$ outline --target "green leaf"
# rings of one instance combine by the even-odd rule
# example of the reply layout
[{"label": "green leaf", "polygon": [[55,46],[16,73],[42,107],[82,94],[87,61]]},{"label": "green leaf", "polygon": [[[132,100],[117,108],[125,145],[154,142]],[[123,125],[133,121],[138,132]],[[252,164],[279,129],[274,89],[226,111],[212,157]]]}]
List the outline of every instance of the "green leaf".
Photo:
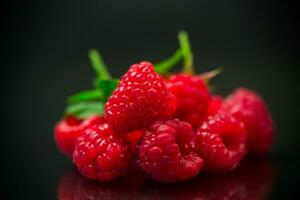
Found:
[{"label": "green leaf", "polygon": [[193,62],[193,55],[192,53],[190,44],[188,35],[186,31],[180,31],[178,35],[179,45],[180,43],[180,48],[181,48],[184,60],[184,67],[183,71],[186,73],[192,74],[194,73]]},{"label": "green leaf", "polygon": [[76,117],[80,119],[84,119],[90,116],[95,115],[103,115],[103,103],[99,102],[91,101],[93,102],[81,102],[69,105],[66,109],[65,112],[66,115],[71,115]]},{"label": "green leaf", "polygon": [[101,91],[97,89],[92,89],[94,90],[90,90],[82,91],[76,94],[69,97],[68,98],[67,100],[68,104],[72,104],[77,103],[82,101],[93,100],[99,100],[103,99],[103,95]]},{"label": "green leaf", "polygon": [[180,49],[178,49],[172,56],[160,62],[155,64],[155,71],[160,74],[167,74],[171,68],[175,66],[183,57],[182,50]]},{"label": "green leaf", "polygon": [[95,49],[91,49],[88,53],[90,60],[91,64],[93,68],[97,74],[98,79],[110,79],[111,77],[111,76],[99,52]]},{"label": "green leaf", "polygon": [[102,92],[103,96],[103,101],[106,102],[109,96],[110,96],[117,86],[119,82],[119,80],[117,79],[101,80],[97,79],[99,80],[96,80],[96,87]]}]

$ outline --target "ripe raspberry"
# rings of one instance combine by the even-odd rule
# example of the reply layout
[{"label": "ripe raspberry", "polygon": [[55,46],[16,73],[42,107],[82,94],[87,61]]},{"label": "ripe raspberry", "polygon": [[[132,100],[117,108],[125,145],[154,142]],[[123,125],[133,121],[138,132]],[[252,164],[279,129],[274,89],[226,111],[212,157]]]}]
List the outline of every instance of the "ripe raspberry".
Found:
[{"label": "ripe raspberry", "polygon": [[249,152],[259,154],[264,154],[270,150],[273,142],[274,134],[274,125],[270,114],[266,105],[261,97],[260,97],[254,92],[244,88],[238,88],[226,99],[222,108],[222,112],[230,113],[236,118],[240,120],[245,124],[248,134],[248,140]]},{"label": "ripe raspberry", "polygon": [[175,116],[182,120],[186,121],[190,123],[195,127],[198,127],[205,118],[207,111],[209,99],[209,92],[207,86],[203,80],[198,77],[185,74],[177,74],[179,75],[174,75],[170,77],[166,84],[169,91],[175,95],[177,100],[178,105],[176,111]]},{"label": "ripe raspberry", "polygon": [[75,145],[75,149],[73,155],[73,161],[79,170],[82,175],[88,178],[93,179],[97,179],[101,181],[108,181],[113,179],[119,176],[126,174],[129,168],[130,156],[130,151],[128,147],[123,143],[121,139],[115,136],[115,135],[107,123],[104,123],[87,130],[78,138]]},{"label": "ripe raspberry", "polygon": [[55,140],[58,147],[61,152],[68,156],[72,155],[74,149],[74,145],[77,138],[80,134],[81,133],[81,129],[80,125],[82,122],[82,120],[79,120],[71,116],[68,116],[57,123],[55,127],[54,134]]},{"label": "ripe raspberry", "polygon": [[162,77],[155,73],[153,65],[148,62],[141,62],[141,63],[132,65],[126,74],[122,78],[118,86],[109,99],[105,106],[105,118],[112,128],[118,132],[122,132],[131,131],[149,125],[155,121],[166,118],[173,114],[176,108],[176,101],[174,96],[167,90]]},{"label": "ripe raspberry", "polygon": [[203,160],[193,152],[193,146],[195,145],[193,142],[193,134],[192,127],[189,123],[177,120],[169,120],[167,121],[160,121],[156,122],[145,132],[143,137],[137,150],[137,163],[141,168],[143,170],[154,179],[163,182],[172,182],[189,179],[197,175],[203,167]]},{"label": "ripe raspberry", "polygon": [[144,131],[142,130],[137,130],[133,131],[129,133],[126,134],[126,142],[128,142],[131,146],[132,152],[134,152],[136,148],[136,146],[139,140],[142,138],[143,134]]},{"label": "ripe raspberry", "polygon": [[223,98],[221,96],[215,95],[216,96],[211,96],[211,98],[210,98],[207,112],[207,116],[209,116],[217,114],[217,113],[221,107],[223,102]]},{"label": "ripe raspberry", "polygon": [[72,116],[68,116],[60,121],[55,127],[55,140],[60,151],[66,155],[70,157],[71,157],[74,150],[75,142],[78,137],[82,132],[84,130],[98,124],[103,123],[104,123],[104,119],[102,117],[98,116],[93,116],[88,118],[84,120],[79,120]]},{"label": "ripe raspberry", "polygon": [[80,124],[82,131],[84,131],[88,129],[92,129],[95,126],[105,123],[105,122],[104,118],[97,115],[89,117],[86,119]]},{"label": "ripe raspberry", "polygon": [[218,114],[218,115],[208,117],[208,118],[197,131],[197,147],[199,155],[204,159],[205,163],[205,167],[207,171],[214,172],[224,172],[233,170],[239,163],[241,159],[245,156],[246,152],[246,142],[247,136],[245,128],[243,123],[230,116]]}]

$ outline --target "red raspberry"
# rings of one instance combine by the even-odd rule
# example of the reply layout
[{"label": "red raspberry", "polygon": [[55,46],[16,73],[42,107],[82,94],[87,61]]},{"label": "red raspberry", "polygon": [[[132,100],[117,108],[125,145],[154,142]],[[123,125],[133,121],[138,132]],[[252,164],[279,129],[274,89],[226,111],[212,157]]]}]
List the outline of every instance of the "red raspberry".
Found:
[{"label": "red raspberry", "polygon": [[261,97],[260,97],[254,92],[244,88],[239,88],[234,91],[232,95],[227,98],[224,103],[221,110],[224,112],[231,113],[235,117],[240,120],[245,124],[248,134],[248,140],[249,152],[259,154],[264,154],[270,150],[273,142],[274,134],[274,125],[270,114],[266,105]]},{"label": "red raspberry", "polygon": [[198,127],[205,118],[206,116],[209,99],[209,92],[207,86],[203,80],[197,76],[193,76],[185,74],[177,74],[179,75],[174,75],[170,77],[166,84],[169,91],[175,95],[177,100],[178,105],[176,111],[175,116],[182,120],[186,121],[190,123],[195,127]]},{"label": "red raspberry", "polygon": [[74,149],[74,145],[76,140],[80,134],[81,133],[81,129],[80,125],[82,121],[75,118],[71,116],[68,116],[56,124],[54,132],[55,140],[58,147],[61,152],[68,156],[72,155]]},{"label": "red raspberry", "polygon": [[205,163],[205,167],[207,171],[214,172],[225,172],[233,170],[239,163],[246,153],[246,144],[247,134],[243,123],[232,117],[231,116],[218,114],[218,115],[208,117],[208,118],[197,131],[197,147],[199,155],[204,159]]},{"label": "red raspberry", "polygon": [[143,134],[144,131],[142,130],[137,130],[133,131],[129,133],[128,132],[126,136],[126,140],[131,146],[132,152],[134,152],[136,148],[136,146],[139,140],[142,138]]},{"label": "red raspberry", "polygon": [[160,121],[156,122],[145,132],[143,137],[137,150],[137,154],[138,158],[137,162],[140,167],[143,170],[154,179],[163,182],[172,182],[189,179],[197,175],[203,167],[203,160],[193,152],[193,146],[195,145],[193,142],[193,134],[192,127],[189,123],[177,120],[169,120],[167,121]]},{"label": "red raspberry", "polygon": [[121,139],[115,136],[115,135],[107,123],[104,123],[87,130],[78,138],[75,145],[75,149],[73,155],[73,161],[79,170],[82,175],[88,178],[93,179],[97,179],[100,181],[108,181],[113,179],[119,176],[126,174],[129,168],[130,156],[130,149],[125,145]]},{"label": "red raspberry", "polygon": [[217,114],[217,113],[221,107],[223,102],[223,98],[221,96],[215,95],[216,96],[211,96],[211,98],[210,98],[207,112],[207,116],[209,116]]},{"label": "red raspberry", "polygon": [[118,86],[113,93],[113,94],[109,99],[105,106],[105,118],[112,128],[118,132],[122,132],[131,131],[149,125],[155,121],[166,118],[173,114],[176,108],[176,102],[175,98],[167,89],[161,76],[155,73],[153,65],[148,62],[141,62],[141,63],[132,65],[125,75],[122,78]]},{"label": "red raspberry", "polygon": [[85,129],[104,122],[103,118],[99,116],[93,116],[83,120],[76,119],[75,117],[69,116],[60,121],[55,127],[55,140],[57,144],[57,145],[61,152],[70,157],[71,157],[74,150],[74,148],[76,140],[83,130]]}]

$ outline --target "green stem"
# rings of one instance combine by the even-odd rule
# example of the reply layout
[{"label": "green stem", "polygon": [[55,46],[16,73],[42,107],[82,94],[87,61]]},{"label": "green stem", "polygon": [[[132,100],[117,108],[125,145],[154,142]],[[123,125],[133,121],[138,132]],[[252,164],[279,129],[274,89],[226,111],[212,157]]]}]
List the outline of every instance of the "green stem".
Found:
[{"label": "green stem", "polygon": [[217,68],[213,70],[203,73],[199,75],[201,79],[205,81],[207,83],[213,78],[223,72],[223,68],[222,67],[218,67],[220,68]]},{"label": "green stem", "polygon": [[164,74],[168,73],[170,69],[178,63],[182,58],[182,53],[181,49],[178,49],[173,55],[166,59],[160,62],[155,64],[155,68],[156,72],[160,74]]},{"label": "green stem", "polygon": [[95,49],[91,49],[88,53],[91,63],[92,66],[96,73],[97,73],[98,79],[110,79],[111,77],[110,73],[109,73],[105,64],[99,52]]},{"label": "green stem", "polygon": [[183,57],[184,59],[183,72],[189,74],[194,74],[193,59],[193,55],[192,53],[190,44],[188,35],[186,31],[180,31],[178,35],[178,38],[181,50],[182,50]]}]

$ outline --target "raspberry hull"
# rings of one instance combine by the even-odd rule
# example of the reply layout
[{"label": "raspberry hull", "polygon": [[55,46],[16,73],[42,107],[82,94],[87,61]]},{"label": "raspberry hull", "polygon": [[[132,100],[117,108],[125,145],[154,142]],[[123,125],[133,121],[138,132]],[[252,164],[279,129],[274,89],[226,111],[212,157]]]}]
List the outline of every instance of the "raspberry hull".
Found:
[{"label": "raspberry hull", "polygon": [[205,163],[205,167],[206,171],[213,172],[225,172],[233,170],[237,166],[241,160],[246,154],[246,146],[247,134],[243,123],[230,116],[218,114],[214,116],[209,117],[197,131],[197,143],[196,147],[200,156],[204,159]]},{"label": "raspberry hull", "polygon": [[203,160],[198,155],[193,152],[194,141],[192,140],[193,136],[192,126],[188,123],[177,120],[170,120],[166,121],[159,121],[153,124],[149,129],[145,131],[144,136],[140,142],[137,152],[137,162],[139,167],[154,179],[163,182],[174,182],[189,179],[197,175],[201,171],[203,164]]},{"label": "raspberry hull", "polygon": [[240,120],[245,124],[248,134],[248,144],[250,153],[259,154],[264,154],[271,149],[274,138],[274,124],[271,116],[262,98],[258,96],[255,92],[244,88],[237,88],[233,93],[233,94],[226,99],[220,111],[232,114],[235,117]]},{"label": "raspberry hull", "polygon": [[124,142],[114,134],[107,123],[105,123],[86,130],[78,139],[77,139],[73,156],[73,161],[79,170],[82,175],[88,178],[92,179],[96,179],[100,181],[109,181],[126,174],[129,169],[130,163],[130,150],[128,146],[124,144]]}]

